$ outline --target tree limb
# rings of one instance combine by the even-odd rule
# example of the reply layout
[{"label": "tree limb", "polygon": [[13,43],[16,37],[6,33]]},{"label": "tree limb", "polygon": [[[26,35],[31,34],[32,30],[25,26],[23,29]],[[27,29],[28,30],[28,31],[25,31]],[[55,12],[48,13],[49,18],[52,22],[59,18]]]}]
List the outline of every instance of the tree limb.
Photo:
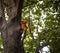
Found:
[{"label": "tree limb", "polygon": [[13,19],[17,14],[17,8],[15,4],[14,0],[8,0],[7,4],[8,6],[8,11],[7,11],[9,18],[8,22],[10,22],[12,18]]}]

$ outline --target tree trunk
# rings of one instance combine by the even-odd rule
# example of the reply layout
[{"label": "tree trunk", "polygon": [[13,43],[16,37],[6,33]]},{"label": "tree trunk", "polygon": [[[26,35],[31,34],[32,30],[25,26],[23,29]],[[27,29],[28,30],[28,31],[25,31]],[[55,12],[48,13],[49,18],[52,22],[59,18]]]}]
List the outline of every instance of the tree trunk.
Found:
[{"label": "tree trunk", "polygon": [[3,45],[4,49],[4,53],[24,53],[24,49],[23,42],[21,39],[23,37],[21,37],[23,30],[21,33],[20,28],[21,14],[22,12],[23,0],[17,0],[18,2],[19,3],[15,3],[15,0],[8,0],[8,9],[9,7],[8,14],[9,18],[8,22],[5,20],[4,15],[3,4],[2,0],[0,0],[0,29],[2,36]]}]

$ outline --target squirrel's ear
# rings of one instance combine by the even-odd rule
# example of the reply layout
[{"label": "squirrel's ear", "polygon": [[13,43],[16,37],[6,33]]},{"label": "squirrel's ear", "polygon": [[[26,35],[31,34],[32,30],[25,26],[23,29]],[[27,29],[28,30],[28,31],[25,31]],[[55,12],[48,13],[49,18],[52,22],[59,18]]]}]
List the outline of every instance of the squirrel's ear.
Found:
[{"label": "squirrel's ear", "polygon": [[27,20],[23,20],[24,23],[27,23]]},{"label": "squirrel's ear", "polygon": [[26,24],[27,22],[27,20],[22,20],[21,23]]}]

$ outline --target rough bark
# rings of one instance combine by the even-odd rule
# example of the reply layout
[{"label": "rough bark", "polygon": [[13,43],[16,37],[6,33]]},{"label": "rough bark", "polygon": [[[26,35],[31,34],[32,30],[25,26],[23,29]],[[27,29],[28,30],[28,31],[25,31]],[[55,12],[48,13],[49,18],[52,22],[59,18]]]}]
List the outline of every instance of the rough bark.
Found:
[{"label": "rough bark", "polygon": [[21,39],[22,32],[20,30],[20,23],[22,10],[23,2],[23,0],[17,0],[19,2],[17,3],[16,4],[16,0],[12,0],[8,0],[8,5],[7,3],[8,7],[8,13],[9,19],[7,23],[6,19],[5,21],[3,9],[2,6],[3,8],[3,4],[2,0],[0,0],[0,28],[2,36],[3,43],[4,49],[4,53],[24,53],[24,49],[23,42]]}]

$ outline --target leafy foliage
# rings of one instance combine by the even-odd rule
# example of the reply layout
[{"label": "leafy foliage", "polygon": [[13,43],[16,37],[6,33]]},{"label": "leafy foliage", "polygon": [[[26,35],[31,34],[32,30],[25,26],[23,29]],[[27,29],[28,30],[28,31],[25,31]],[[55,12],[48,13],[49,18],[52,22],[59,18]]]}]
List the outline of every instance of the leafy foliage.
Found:
[{"label": "leafy foliage", "polygon": [[[60,21],[59,20],[60,20],[60,17],[59,17],[60,15],[59,14],[60,14],[60,10],[59,9],[60,9],[60,4],[59,5],[60,1],[59,0],[57,1],[57,0],[42,0],[37,2],[37,3],[33,3],[33,5],[29,5],[29,7],[23,9],[25,9],[25,11],[24,10],[22,16],[24,16],[24,17],[26,16],[28,18],[29,15],[29,10],[30,10],[30,14],[31,16],[30,16],[30,19],[32,19],[33,22],[35,26],[36,25],[35,29],[36,29],[36,31],[38,35],[37,34],[36,41],[38,43],[42,41],[43,42],[50,46],[50,49],[51,49],[51,53],[59,53],[60,51],[59,51],[59,47],[60,45],[59,44],[60,44],[60,41],[59,40],[60,40],[60,38],[59,38],[60,36],[59,35],[60,35],[60,32],[59,32],[60,30],[59,29],[60,29]],[[38,31],[39,28],[38,28],[38,26],[43,28],[42,29],[40,29],[41,30],[41,32]],[[28,44],[28,45],[30,45],[30,46],[27,47],[30,49],[29,47],[32,46],[32,45],[30,45],[31,44],[31,42],[33,43],[32,41]],[[33,45],[36,45],[35,47],[36,50],[36,47],[37,47],[36,43],[34,44]],[[32,51],[29,51],[29,52],[32,52],[33,53]],[[26,2],[27,4],[28,2]],[[23,14],[25,14],[25,16]],[[33,48],[31,48],[33,50]],[[28,51],[27,49],[26,51]],[[32,4],[32,1],[31,4]],[[28,43],[28,42],[25,42]],[[36,1],[35,2],[36,2]],[[29,2],[30,3],[30,2]],[[30,7],[30,8],[29,8]],[[39,44],[38,44],[39,45]],[[53,46],[54,45],[54,46]],[[58,45],[58,46],[57,45]],[[26,48],[25,48],[26,49]]]}]

